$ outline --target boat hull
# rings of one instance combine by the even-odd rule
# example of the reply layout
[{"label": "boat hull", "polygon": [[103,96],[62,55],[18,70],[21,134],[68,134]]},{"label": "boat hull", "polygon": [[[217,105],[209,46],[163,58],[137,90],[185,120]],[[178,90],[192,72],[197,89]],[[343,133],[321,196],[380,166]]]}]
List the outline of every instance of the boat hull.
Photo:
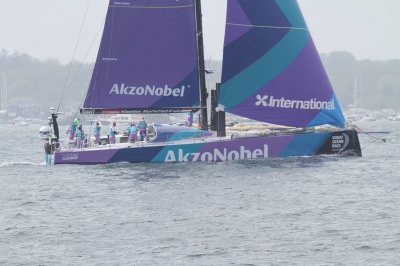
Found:
[{"label": "boat hull", "polygon": [[273,157],[308,156],[327,154],[362,156],[358,135],[355,130],[342,130],[344,131],[324,132],[312,132],[271,135],[267,136],[236,139],[216,139],[212,141],[201,141],[190,143],[178,143],[160,144],[152,146],[136,146],[120,148],[115,148],[111,145],[106,149],[99,149],[64,151],[59,151],[55,153],[54,160],[54,164],[102,164],[124,162],[136,163],[151,162],[155,163],[172,162],[208,162],[259,159]]}]

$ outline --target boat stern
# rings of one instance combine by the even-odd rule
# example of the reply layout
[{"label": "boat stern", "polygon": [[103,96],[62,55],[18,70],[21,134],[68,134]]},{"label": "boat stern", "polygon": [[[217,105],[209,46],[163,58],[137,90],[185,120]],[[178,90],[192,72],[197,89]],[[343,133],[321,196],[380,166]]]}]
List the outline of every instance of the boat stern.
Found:
[{"label": "boat stern", "polygon": [[361,147],[357,131],[353,129],[349,130],[345,130],[341,131],[331,132],[327,138],[323,143],[318,149],[316,153],[318,156],[323,154],[327,155],[332,154],[337,154],[345,156],[357,156],[361,157],[362,155]]}]

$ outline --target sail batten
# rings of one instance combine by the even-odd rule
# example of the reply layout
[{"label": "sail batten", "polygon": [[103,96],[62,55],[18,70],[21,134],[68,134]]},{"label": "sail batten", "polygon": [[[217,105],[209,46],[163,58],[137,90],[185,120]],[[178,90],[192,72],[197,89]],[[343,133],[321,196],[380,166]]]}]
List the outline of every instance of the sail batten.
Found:
[{"label": "sail batten", "polygon": [[225,107],[225,111],[241,116],[260,121],[286,126],[305,127],[327,124],[338,126],[343,126],[345,122],[341,109],[319,56],[313,41],[296,0],[287,0],[283,1],[275,0],[228,0],[228,10],[225,40],[222,82],[219,103]]},{"label": "sail batten", "polygon": [[195,109],[200,107],[200,83],[198,75],[199,67],[196,26],[196,9],[194,0],[127,0],[121,1],[111,0],[110,2],[103,34],[98,55],[89,89],[83,107],[84,109],[109,110],[127,110],[136,109],[151,110],[181,108]]}]

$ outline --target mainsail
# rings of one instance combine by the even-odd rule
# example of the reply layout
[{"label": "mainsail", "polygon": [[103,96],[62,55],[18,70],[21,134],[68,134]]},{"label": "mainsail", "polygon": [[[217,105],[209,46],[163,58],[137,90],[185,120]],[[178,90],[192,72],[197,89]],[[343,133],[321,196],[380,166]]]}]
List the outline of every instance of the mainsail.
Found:
[{"label": "mainsail", "polygon": [[196,8],[194,0],[111,0],[109,6],[99,51],[92,78],[84,104],[84,109],[94,110],[104,112],[128,112],[133,110],[168,111],[179,109],[191,109],[200,108],[199,63],[197,45],[196,22]]},{"label": "mainsail", "polygon": [[222,83],[219,103],[225,107],[225,111],[241,116],[274,124],[299,127],[308,127],[325,124],[330,124],[336,126],[344,126],[345,120],[338,101],[336,97],[296,0],[228,0],[228,7],[225,40]]}]

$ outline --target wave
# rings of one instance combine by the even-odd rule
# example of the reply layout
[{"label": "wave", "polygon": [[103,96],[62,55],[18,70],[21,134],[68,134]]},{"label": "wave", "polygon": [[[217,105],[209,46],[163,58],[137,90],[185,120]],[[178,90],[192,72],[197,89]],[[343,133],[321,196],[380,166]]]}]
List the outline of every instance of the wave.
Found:
[{"label": "wave", "polygon": [[19,161],[15,161],[13,162],[1,162],[0,164],[0,168],[12,166],[43,166],[47,164],[44,162],[37,162]]}]

